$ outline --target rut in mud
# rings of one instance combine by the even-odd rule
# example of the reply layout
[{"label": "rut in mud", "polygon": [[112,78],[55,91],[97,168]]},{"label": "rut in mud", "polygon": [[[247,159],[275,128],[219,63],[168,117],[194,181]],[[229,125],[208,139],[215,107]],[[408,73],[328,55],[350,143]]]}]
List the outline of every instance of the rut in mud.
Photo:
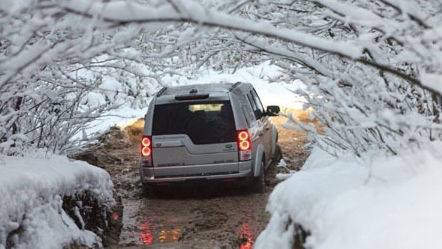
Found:
[{"label": "rut in mud", "polygon": [[123,217],[118,217],[124,224],[120,235],[115,235],[114,241],[120,242],[111,244],[109,248],[171,248],[251,248],[258,235],[266,226],[270,215],[265,212],[266,201],[273,188],[278,182],[275,176],[278,172],[287,173],[288,169],[300,169],[308,154],[304,147],[307,141],[305,132],[284,129],[280,127],[283,117],[272,118],[279,131],[279,144],[282,151],[282,155],[287,164],[287,168],[277,168],[274,163],[266,173],[267,191],[262,194],[251,193],[249,189],[243,185],[227,183],[220,185],[184,186],[166,189],[154,197],[144,197],[142,191],[138,173],[139,142],[143,124],[141,120],[128,127],[123,131],[115,127],[111,128],[107,133],[103,135],[98,143],[76,156],[77,159],[84,160],[107,170],[111,175],[115,185],[116,195],[120,198],[124,208]]}]

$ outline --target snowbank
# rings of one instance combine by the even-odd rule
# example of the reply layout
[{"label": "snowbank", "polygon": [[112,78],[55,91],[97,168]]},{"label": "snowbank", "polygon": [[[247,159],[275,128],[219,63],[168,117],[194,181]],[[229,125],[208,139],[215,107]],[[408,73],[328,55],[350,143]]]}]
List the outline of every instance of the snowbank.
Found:
[{"label": "snowbank", "polygon": [[[114,202],[112,195],[113,184],[108,173],[101,169],[79,161],[74,161],[62,156],[52,156],[48,159],[44,154],[36,153],[22,157],[0,157],[0,249],[4,249],[10,242],[17,248],[62,248],[74,241],[89,247],[102,243],[100,238],[92,232],[82,228],[84,221],[81,215],[80,209],[68,210],[63,210],[63,197],[76,197],[87,194],[102,207],[104,212],[109,211]],[[68,213],[73,213],[77,220],[77,224],[71,217]],[[82,207],[82,203],[77,201],[77,206]],[[81,224],[79,229],[78,222]]]},{"label": "snowbank", "polygon": [[335,159],[319,149],[313,150],[303,169],[276,187],[270,197],[267,209],[271,212],[272,217],[267,227],[260,235],[256,243],[256,248],[291,248],[294,236],[294,223],[298,224],[311,233],[305,244],[305,248],[344,249],[352,249],[431,248],[442,248],[442,238],[439,233],[442,229],[442,196],[439,192],[442,188],[442,143],[436,143],[417,152],[409,152],[393,157],[384,157],[377,155],[367,155],[362,161],[348,155]]}]

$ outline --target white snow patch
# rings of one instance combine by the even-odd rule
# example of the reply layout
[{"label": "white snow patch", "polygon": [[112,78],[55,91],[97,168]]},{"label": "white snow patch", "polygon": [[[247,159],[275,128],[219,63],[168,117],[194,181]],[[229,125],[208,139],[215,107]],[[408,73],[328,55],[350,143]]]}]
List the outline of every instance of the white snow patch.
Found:
[{"label": "white snow patch", "polygon": [[214,71],[210,69],[201,69],[192,80],[182,76],[176,75],[164,78],[163,81],[170,86],[194,84],[215,83],[228,83],[245,82],[253,84],[264,106],[273,105],[278,105],[290,108],[298,109],[302,109],[303,105],[306,101],[304,98],[293,92],[299,89],[306,89],[306,87],[300,80],[290,81],[286,80],[286,77],[279,67],[275,65],[271,65],[268,61],[259,65],[255,66],[240,68],[234,73],[222,72]]},{"label": "white snow patch", "polygon": [[134,108],[129,105],[124,105],[106,113],[102,116],[92,122],[73,137],[73,139],[85,139],[85,138],[101,134],[109,129],[110,127],[115,126],[123,128],[133,123],[140,118],[143,118],[147,112],[147,106],[144,108]]},{"label": "white snow patch", "polygon": [[0,157],[0,248],[5,248],[8,234],[20,226],[20,236],[11,237],[16,244],[16,248],[41,248],[48,249],[62,248],[74,240],[90,247],[101,244],[100,238],[90,231],[78,228],[71,218],[62,210],[62,197],[71,196],[88,192],[96,199],[103,208],[110,208],[114,202],[112,195],[113,184],[108,173],[102,169],[90,165],[84,162],[71,160],[63,156],[48,156],[40,152],[29,153],[24,157],[10,157],[4,156]]},{"label": "white snow patch", "polygon": [[284,159],[281,159],[276,166],[282,168],[283,168],[289,173],[278,173],[276,176],[277,179],[284,180],[288,178],[297,171],[293,170],[290,170],[287,166],[287,164]]},{"label": "white snow patch", "polygon": [[286,168],[287,165],[284,159],[282,159],[278,162],[277,167],[282,167]]},{"label": "white snow patch", "polygon": [[421,75],[421,81],[423,85],[435,90],[436,91],[442,94],[442,76],[437,74],[423,73]]},{"label": "white snow patch", "polygon": [[382,249],[400,248],[404,249],[421,248],[442,248],[442,238],[440,234],[442,227],[442,196],[439,191],[442,187],[442,168],[440,164],[442,157],[442,143],[437,142],[427,146],[420,151],[409,151],[398,156],[387,157],[367,154],[365,158],[361,160],[351,156],[342,156],[335,158],[318,149],[313,150],[303,169],[276,187],[270,197],[267,209],[272,213],[272,217],[265,230],[261,233],[256,242],[256,248],[290,248],[294,232],[285,230],[289,218],[311,232],[305,244],[306,248],[327,249],[369,249],[373,248]]}]

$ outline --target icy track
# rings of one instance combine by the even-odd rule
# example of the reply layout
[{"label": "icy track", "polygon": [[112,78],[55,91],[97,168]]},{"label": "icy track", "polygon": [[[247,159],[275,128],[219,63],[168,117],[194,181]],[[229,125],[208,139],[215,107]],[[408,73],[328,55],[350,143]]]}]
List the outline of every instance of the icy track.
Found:
[{"label": "icy track", "polygon": [[[92,232],[78,227],[62,208],[63,197],[80,195],[86,192],[94,198],[104,210],[110,209],[114,202],[112,195],[113,185],[107,172],[101,169],[79,161],[73,161],[63,156],[48,156],[41,153],[35,153],[24,157],[0,157],[0,249],[4,249],[12,243],[17,248],[42,248],[49,249],[62,248],[74,242],[90,247],[94,245],[101,246],[101,239]],[[76,211],[78,220],[82,220],[81,216]]]}]

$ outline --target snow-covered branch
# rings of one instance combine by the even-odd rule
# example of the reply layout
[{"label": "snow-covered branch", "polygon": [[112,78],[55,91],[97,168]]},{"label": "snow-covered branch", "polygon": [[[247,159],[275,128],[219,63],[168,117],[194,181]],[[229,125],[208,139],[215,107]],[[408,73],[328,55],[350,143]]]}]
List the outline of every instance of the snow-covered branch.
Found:
[{"label": "snow-covered branch", "polygon": [[[184,22],[193,23],[201,26],[218,27],[275,38],[302,46],[317,49],[332,54],[340,56],[395,75],[402,78],[411,84],[416,85],[429,91],[440,95],[442,91],[433,81],[440,77],[432,74],[425,74],[420,78],[404,73],[401,69],[390,64],[367,59],[363,52],[369,48],[364,36],[360,39],[338,40],[328,39],[304,32],[286,28],[275,27],[272,23],[261,21],[253,21],[239,16],[223,13],[216,10],[209,9],[194,1],[183,1],[176,5],[166,4],[156,8],[148,7],[134,3],[96,3],[92,4],[88,1],[70,2],[63,6],[66,11],[88,17],[100,16],[103,21],[118,25],[125,25],[133,23],[169,23]],[[384,34],[391,35],[393,30],[399,26],[395,21],[387,20],[367,10],[337,1],[316,1],[319,3],[337,12],[346,22],[361,25],[369,25],[372,29],[381,30]],[[414,21],[419,20],[415,15],[410,15]],[[191,12],[192,15],[186,14]]]}]

